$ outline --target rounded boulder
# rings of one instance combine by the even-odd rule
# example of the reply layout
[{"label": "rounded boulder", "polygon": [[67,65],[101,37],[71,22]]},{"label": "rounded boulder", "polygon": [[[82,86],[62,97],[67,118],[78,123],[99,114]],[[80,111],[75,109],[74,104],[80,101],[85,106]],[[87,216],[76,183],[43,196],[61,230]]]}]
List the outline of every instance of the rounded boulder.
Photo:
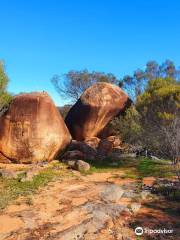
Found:
[{"label": "rounded boulder", "polygon": [[38,91],[34,93],[21,94],[14,97],[7,112],[0,118],[0,153],[5,157],[10,160],[14,162],[21,163],[29,163],[43,161],[50,161],[60,153],[71,141],[71,136],[60,114],[57,109],[52,100],[46,92],[39,93]]},{"label": "rounded boulder", "polygon": [[103,130],[110,121],[116,116],[122,112],[124,112],[127,107],[131,104],[131,100],[129,99],[127,94],[119,87],[115,85],[108,83],[102,82],[100,83],[96,83],[87,89],[85,91],[81,96],[77,102],[73,106],[68,113],[65,120],[67,126],[73,138],[80,141],[93,137],[97,137]]}]

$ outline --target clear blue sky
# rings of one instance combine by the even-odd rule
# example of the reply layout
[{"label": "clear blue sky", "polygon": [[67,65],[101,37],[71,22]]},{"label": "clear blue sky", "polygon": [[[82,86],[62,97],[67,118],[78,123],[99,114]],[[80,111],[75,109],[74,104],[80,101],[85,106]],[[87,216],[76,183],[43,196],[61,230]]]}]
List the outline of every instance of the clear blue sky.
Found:
[{"label": "clear blue sky", "polygon": [[174,61],[177,66],[180,66],[180,0],[174,0],[86,0],[0,0],[0,16],[1,20],[0,35],[0,59],[4,60],[6,64],[6,69],[10,79],[9,90],[14,93],[45,90],[49,92],[56,104],[63,106],[64,102],[58,95],[51,84],[50,79],[54,74],[63,74],[70,70],[80,70],[86,68],[90,70],[94,70],[114,73],[117,77],[121,77],[126,74],[131,74],[137,68],[143,68],[145,64],[148,60],[155,60],[160,63],[168,58]]}]

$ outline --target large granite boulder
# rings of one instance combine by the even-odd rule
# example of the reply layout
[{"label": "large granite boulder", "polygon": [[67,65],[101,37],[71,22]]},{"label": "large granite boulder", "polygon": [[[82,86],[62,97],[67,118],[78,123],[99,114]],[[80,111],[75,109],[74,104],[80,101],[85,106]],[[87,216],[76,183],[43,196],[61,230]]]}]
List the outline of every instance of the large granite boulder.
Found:
[{"label": "large granite boulder", "polygon": [[124,112],[127,107],[131,104],[131,101],[121,88],[112,84],[101,82],[103,83],[97,83],[86,89],[79,99],[75,104],[69,111],[65,120],[67,126],[73,138],[74,139],[82,141],[88,138],[94,137],[98,136],[109,122],[116,116],[122,112]]},{"label": "large granite boulder", "polygon": [[47,160],[50,161],[62,150],[70,143],[71,137],[69,132],[62,118],[54,104],[48,94],[44,92],[40,93],[36,92],[36,93],[21,94],[14,97],[9,109],[0,119],[0,153],[5,157],[10,160],[14,162],[21,163],[29,163]]}]

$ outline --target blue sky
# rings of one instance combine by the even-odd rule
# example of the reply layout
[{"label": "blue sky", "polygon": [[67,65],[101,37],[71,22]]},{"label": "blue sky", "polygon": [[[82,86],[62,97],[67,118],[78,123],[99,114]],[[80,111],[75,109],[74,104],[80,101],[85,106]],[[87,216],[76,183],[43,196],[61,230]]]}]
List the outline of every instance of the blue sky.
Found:
[{"label": "blue sky", "polygon": [[132,74],[135,69],[144,67],[145,63],[149,60],[155,60],[160,63],[166,59],[170,59],[174,61],[177,66],[180,66],[180,1],[178,0],[114,0],[26,0],[0,0],[1,25],[0,30],[0,59],[4,59],[6,66],[6,70],[10,78],[9,90],[14,93],[47,90],[57,105],[64,105],[64,100],[59,97],[50,81],[51,77],[55,74],[63,74],[70,70],[80,70],[86,68],[91,71],[92,70],[114,73],[117,77],[121,77],[126,74]]}]

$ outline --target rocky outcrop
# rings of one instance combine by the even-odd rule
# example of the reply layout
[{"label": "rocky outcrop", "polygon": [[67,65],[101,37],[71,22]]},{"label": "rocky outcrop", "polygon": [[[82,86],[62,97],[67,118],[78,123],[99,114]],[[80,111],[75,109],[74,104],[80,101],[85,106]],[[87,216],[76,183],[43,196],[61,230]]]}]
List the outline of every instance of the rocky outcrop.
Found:
[{"label": "rocky outcrop", "polygon": [[67,128],[63,120],[53,102],[46,92],[41,93],[36,93],[22,94],[15,96],[11,104],[9,109],[0,119],[0,150],[1,154],[12,161],[19,163],[27,163],[36,162],[44,160],[51,160],[62,150],[70,143],[71,137]]},{"label": "rocky outcrop", "polygon": [[131,101],[121,88],[112,84],[106,83],[96,83],[87,89],[81,96],[74,106],[69,111],[65,120],[67,126],[73,138],[74,139],[82,141],[88,138],[95,137],[102,132],[105,127],[109,122],[111,120],[120,113],[124,112],[127,107],[131,104]]},{"label": "rocky outcrop", "polygon": [[[72,141],[70,145],[69,144],[68,151],[70,151],[77,150],[83,153],[84,157],[84,159],[95,160],[97,153],[97,149],[88,144],[89,143],[73,140]],[[61,157],[64,158],[64,155]]]},{"label": "rocky outcrop", "polygon": [[113,148],[118,147],[121,145],[122,145],[122,140],[117,136],[110,136],[106,138],[106,140],[112,143],[113,147]]},{"label": "rocky outcrop", "polygon": [[100,141],[102,141],[97,137],[90,137],[92,138],[87,138],[84,140],[84,144],[85,142],[86,144],[94,149],[97,149],[98,146]]},{"label": "rocky outcrop", "polygon": [[84,159],[85,156],[84,155],[81,151],[77,150],[74,150],[70,151],[65,152],[64,156],[63,154],[63,159]]},{"label": "rocky outcrop", "polygon": [[[94,137],[88,138],[83,141],[72,140],[72,141],[67,150],[61,157],[63,159],[69,160],[70,159],[87,159],[91,160],[100,159],[104,158],[113,154],[117,148],[121,150],[122,150],[122,143],[121,139],[117,136],[109,136],[108,138],[104,139],[99,139],[98,137]],[[119,155],[120,151],[116,151],[119,158]]]},{"label": "rocky outcrop", "polygon": [[112,142],[107,140],[108,139],[105,139],[101,140],[98,146],[98,155],[104,157],[108,155],[110,152],[111,154],[111,152],[113,148],[113,144]]}]

